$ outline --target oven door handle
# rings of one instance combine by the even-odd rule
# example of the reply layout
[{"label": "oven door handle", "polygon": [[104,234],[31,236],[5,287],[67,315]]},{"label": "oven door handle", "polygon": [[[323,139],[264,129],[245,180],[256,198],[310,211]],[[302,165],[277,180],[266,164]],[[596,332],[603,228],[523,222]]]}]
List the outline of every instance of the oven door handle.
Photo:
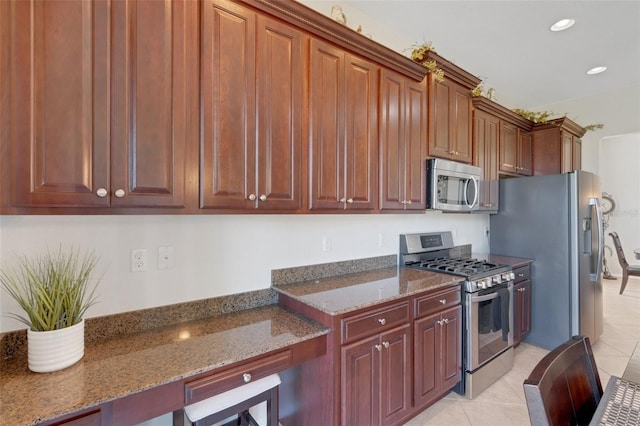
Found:
[{"label": "oven door handle", "polygon": [[499,297],[498,291],[490,294],[481,296],[472,296],[470,300],[471,300],[472,303],[476,303],[491,300],[496,298]]}]

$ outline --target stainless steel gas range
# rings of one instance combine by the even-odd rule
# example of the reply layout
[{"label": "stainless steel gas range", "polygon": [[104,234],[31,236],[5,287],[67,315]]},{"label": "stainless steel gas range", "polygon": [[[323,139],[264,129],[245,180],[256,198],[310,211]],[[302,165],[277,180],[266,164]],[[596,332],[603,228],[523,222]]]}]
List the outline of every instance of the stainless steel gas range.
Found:
[{"label": "stainless steel gas range", "polygon": [[463,296],[463,357],[462,364],[464,369],[461,381],[454,390],[470,399],[479,394],[512,368],[513,364],[513,285],[514,275],[510,266],[489,262],[471,257],[471,245],[454,246],[451,232],[441,232],[400,235],[399,253],[402,266],[464,277]]}]

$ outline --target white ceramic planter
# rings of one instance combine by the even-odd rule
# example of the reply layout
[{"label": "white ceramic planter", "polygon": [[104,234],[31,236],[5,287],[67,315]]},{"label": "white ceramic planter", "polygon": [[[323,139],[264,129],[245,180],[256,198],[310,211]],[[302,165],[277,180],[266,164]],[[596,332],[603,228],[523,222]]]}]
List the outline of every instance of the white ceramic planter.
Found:
[{"label": "white ceramic planter", "polygon": [[39,372],[51,372],[63,369],[72,365],[81,359],[84,354],[84,318],[81,322],[70,327],[62,329],[50,331],[37,331],[27,330],[28,356],[28,363],[30,371]]}]

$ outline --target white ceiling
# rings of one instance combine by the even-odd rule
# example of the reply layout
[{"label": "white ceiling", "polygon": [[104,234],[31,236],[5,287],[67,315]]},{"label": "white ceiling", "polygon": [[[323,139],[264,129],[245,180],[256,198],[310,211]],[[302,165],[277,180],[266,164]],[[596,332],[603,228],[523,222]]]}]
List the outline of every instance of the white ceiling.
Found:
[{"label": "white ceiling", "polygon": [[[402,32],[405,37],[416,42],[431,41],[438,54],[484,80],[484,89],[495,88],[498,103],[502,94],[506,95],[513,107],[532,109],[559,102],[611,91],[640,84],[640,0],[615,1],[611,0],[548,1],[536,0],[487,1],[483,0],[348,0],[333,2],[357,9],[385,26]],[[568,17],[574,18],[577,24],[563,32],[553,33],[548,29],[555,21]],[[593,76],[586,75],[587,70],[600,64],[609,67],[605,73]]]}]

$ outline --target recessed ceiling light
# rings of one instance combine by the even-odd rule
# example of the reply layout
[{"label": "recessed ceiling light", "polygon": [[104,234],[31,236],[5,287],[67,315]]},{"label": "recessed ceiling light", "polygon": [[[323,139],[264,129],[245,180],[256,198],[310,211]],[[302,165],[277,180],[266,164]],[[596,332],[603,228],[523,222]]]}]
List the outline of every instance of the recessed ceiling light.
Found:
[{"label": "recessed ceiling light", "polygon": [[606,71],[607,67],[603,66],[599,66],[597,67],[592,68],[586,72],[588,73],[586,74],[592,75],[601,73],[605,71]]},{"label": "recessed ceiling light", "polygon": [[575,20],[570,18],[566,18],[566,19],[559,20],[559,21],[553,24],[550,28],[550,30],[556,32],[565,30],[569,28],[575,24]]}]

